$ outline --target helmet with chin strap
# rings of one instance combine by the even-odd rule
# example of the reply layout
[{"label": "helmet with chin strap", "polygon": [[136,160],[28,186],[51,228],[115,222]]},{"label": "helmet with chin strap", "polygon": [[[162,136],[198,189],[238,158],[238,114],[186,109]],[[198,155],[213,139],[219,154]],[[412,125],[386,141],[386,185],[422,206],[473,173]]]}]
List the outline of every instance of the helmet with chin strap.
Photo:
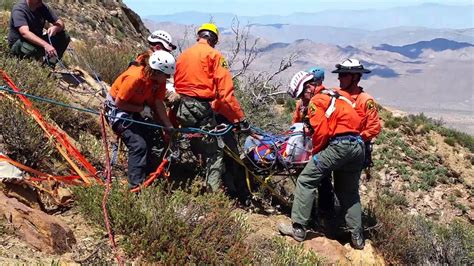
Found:
[{"label": "helmet with chin strap", "polygon": [[161,43],[163,46],[167,51],[171,51],[176,49],[176,47],[173,43],[172,45],[172,39],[171,35],[167,32],[162,30],[156,30],[158,31],[154,31],[147,39],[150,43]]},{"label": "helmet with chin strap", "polygon": [[301,95],[304,90],[304,86],[308,81],[312,81],[314,79],[314,75],[305,71],[299,71],[299,72],[295,74],[292,78],[290,82],[290,86],[287,92],[293,98],[297,98]]},{"label": "helmet with chin strap", "polygon": [[345,73],[362,74],[366,74],[371,73],[371,71],[367,69],[365,69],[358,59],[346,59],[340,64],[335,64],[336,70],[331,71],[333,72],[331,73]]}]

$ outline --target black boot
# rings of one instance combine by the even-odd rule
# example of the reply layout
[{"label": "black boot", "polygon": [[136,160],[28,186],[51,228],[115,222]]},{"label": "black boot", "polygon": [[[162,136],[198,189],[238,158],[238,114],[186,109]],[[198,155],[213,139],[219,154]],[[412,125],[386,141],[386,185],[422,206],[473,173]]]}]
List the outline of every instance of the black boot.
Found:
[{"label": "black boot", "polygon": [[355,233],[351,233],[351,246],[355,249],[361,250],[364,249],[365,243],[363,234],[362,230],[360,230]]}]

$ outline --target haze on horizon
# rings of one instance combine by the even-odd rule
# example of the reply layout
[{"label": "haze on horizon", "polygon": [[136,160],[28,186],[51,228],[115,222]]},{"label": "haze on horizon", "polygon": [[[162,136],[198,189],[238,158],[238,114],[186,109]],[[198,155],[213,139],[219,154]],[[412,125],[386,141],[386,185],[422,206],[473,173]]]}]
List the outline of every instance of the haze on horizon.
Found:
[{"label": "haze on horizon", "polygon": [[229,0],[225,1],[219,0],[208,0],[204,1],[192,0],[165,0],[158,3],[154,0],[122,0],[125,3],[142,17],[154,15],[166,15],[189,11],[215,13],[231,13],[240,16],[282,15],[283,16],[299,12],[311,13],[329,10],[352,10],[375,9],[386,9],[398,7],[415,6],[422,4],[438,4],[459,6],[466,5],[473,5],[473,0],[401,0],[395,1],[365,0],[340,0],[336,1],[326,0],[315,1],[303,0],[295,0],[291,1],[285,0]]}]

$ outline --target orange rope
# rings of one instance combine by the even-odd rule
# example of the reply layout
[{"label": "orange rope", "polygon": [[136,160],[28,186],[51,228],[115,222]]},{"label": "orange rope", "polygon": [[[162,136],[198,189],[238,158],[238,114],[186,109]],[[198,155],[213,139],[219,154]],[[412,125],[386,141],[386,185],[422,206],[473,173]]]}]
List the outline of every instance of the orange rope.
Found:
[{"label": "orange rope", "polygon": [[[156,171],[151,174],[150,175],[148,179],[144,181],[144,183],[140,186],[134,188],[129,191],[133,192],[138,192],[147,187],[151,185],[157,177],[158,177],[163,173],[165,168],[169,161],[165,158],[163,160],[157,168]],[[167,176],[166,172],[163,176]]]},{"label": "orange rope", "polygon": [[[53,138],[59,143],[55,143],[55,145],[58,150],[82,179],[86,184],[90,185],[91,183],[89,179],[90,176],[94,177],[99,184],[103,183],[97,175],[97,171],[82,155],[79,151],[68,139],[66,134],[58,128],[47,122],[42,116],[40,112],[36,109],[28,98],[22,95],[18,94],[18,96],[25,106],[23,110],[30,114],[45,132],[49,138]],[[17,92],[21,91],[14,83],[7,73],[1,69],[0,70],[3,79],[11,89]],[[77,160],[89,173],[89,175],[85,175],[69,156]]]}]

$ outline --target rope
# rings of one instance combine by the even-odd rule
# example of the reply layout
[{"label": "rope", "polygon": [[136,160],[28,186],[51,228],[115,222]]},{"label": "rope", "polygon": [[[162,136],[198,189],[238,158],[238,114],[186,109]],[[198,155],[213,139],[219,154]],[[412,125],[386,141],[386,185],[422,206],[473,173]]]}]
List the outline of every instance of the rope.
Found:
[{"label": "rope", "polygon": [[249,191],[252,193],[250,186],[250,182],[249,177],[251,174],[255,179],[258,182],[265,188],[269,190],[271,194],[277,198],[286,206],[291,206],[291,204],[273,189],[265,180],[261,178],[250,170],[240,158],[240,157],[231,151],[229,147],[225,144],[224,150],[227,154],[245,169],[246,173],[247,184],[249,188]]},{"label": "rope", "polygon": [[[73,77],[76,81],[78,84],[82,84],[82,83],[73,73],[68,71],[67,73]],[[60,58],[59,58],[57,54],[56,55],[58,63],[62,68],[67,69]],[[51,40],[51,36],[48,34],[47,33],[49,43],[52,47],[53,45]],[[49,64],[49,58],[46,54],[45,56],[45,57]]]},{"label": "rope", "polygon": [[[48,138],[53,138],[55,141],[55,146],[57,149],[70,165],[81,177],[86,184],[90,185],[91,183],[89,179],[71,158],[71,157],[77,160],[89,173],[89,175],[94,177],[98,183],[103,183],[97,175],[97,171],[82,155],[79,151],[68,139],[66,134],[60,129],[46,121],[38,110],[34,108],[34,107],[27,97],[19,95],[19,97],[24,105],[17,104],[21,107],[20,108],[30,115],[40,126],[46,134]],[[3,80],[9,85],[9,91],[20,92],[20,91],[13,82],[6,72],[1,69],[0,70]],[[5,95],[13,100],[9,95]]]},{"label": "rope", "polygon": [[102,138],[105,149],[106,165],[105,175],[106,177],[105,189],[102,202],[102,208],[104,216],[104,222],[108,233],[109,239],[117,259],[119,265],[124,265],[124,264],[120,255],[118,252],[113,233],[111,229],[110,223],[107,210],[107,204],[108,196],[111,190],[111,170],[108,146],[106,135],[105,122],[105,118],[102,113],[100,117],[101,126]]},{"label": "rope", "polygon": [[[231,131],[234,125],[228,125],[226,129],[221,131],[215,132],[203,130],[199,128],[188,127],[186,128],[171,128],[163,126],[158,124],[150,123],[132,119],[113,116],[104,114],[105,117],[116,118],[126,121],[139,124],[145,125],[150,127],[162,129],[167,130],[173,130],[178,132],[187,133],[200,133],[212,136],[222,136],[226,134]],[[97,115],[101,114],[100,112],[92,109],[83,108],[74,106],[61,102],[48,98],[38,96],[27,93],[12,90],[7,86],[0,86],[0,91],[4,91],[12,94],[16,94],[20,95],[40,101],[45,102],[52,104],[86,113]]]}]

